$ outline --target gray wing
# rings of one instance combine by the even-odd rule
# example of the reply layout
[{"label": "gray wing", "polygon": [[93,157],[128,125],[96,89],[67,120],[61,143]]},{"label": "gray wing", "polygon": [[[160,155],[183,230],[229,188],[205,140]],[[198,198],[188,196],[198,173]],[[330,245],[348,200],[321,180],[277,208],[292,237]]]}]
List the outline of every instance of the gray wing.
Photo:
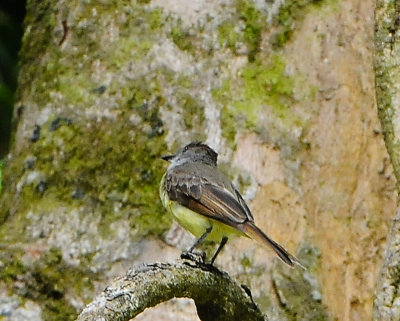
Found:
[{"label": "gray wing", "polygon": [[[237,190],[233,187],[232,183],[215,168],[211,167],[207,168],[206,175],[203,170],[201,176],[197,167],[192,165],[188,168],[184,166],[178,166],[168,171],[166,181],[166,188],[169,198],[178,202],[182,205],[196,212],[234,227],[238,227],[237,224],[242,224],[248,221],[253,221],[253,217],[245,202]],[[220,184],[213,184],[216,178]]]}]

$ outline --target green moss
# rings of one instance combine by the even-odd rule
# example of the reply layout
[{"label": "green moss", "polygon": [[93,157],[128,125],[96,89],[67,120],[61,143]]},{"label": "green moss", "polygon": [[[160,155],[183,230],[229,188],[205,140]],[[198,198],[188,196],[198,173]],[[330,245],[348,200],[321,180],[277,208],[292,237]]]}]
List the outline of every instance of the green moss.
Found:
[{"label": "green moss", "polygon": [[235,29],[236,25],[234,21],[228,20],[230,21],[225,21],[220,24],[218,28],[219,45],[222,47],[226,47],[230,49],[236,53],[237,44],[243,40],[243,36],[241,32]]},{"label": "green moss", "polygon": [[165,22],[165,20],[163,14],[163,10],[160,8],[155,8],[152,10],[147,11],[148,21],[150,29],[156,32],[159,32],[160,28],[162,28]]},{"label": "green moss", "polygon": [[172,28],[171,32],[171,36],[172,40],[179,49],[188,51],[194,48],[190,40],[190,37],[188,32],[178,26],[176,26]]},{"label": "green moss", "polygon": [[303,120],[291,111],[291,105],[296,102],[292,94],[296,85],[300,80],[293,76],[287,75],[285,69],[286,67],[283,58],[277,55],[273,55],[269,57],[264,57],[246,65],[242,69],[240,78],[226,80],[220,88],[214,89],[213,94],[214,99],[223,105],[221,112],[221,119],[224,137],[230,142],[234,142],[235,134],[238,128],[248,128],[256,131],[259,125],[259,115],[263,110],[268,109],[283,123],[289,126],[303,126]]},{"label": "green moss", "polygon": [[0,269],[0,280],[6,283],[10,287],[12,286],[13,282],[17,281],[19,277],[25,273],[26,269],[24,265],[19,258],[23,255],[22,251],[16,250],[12,252],[8,252],[2,251],[0,258],[1,262],[3,266]]},{"label": "green moss", "polygon": [[278,29],[274,36],[272,40],[272,45],[275,47],[282,47],[286,42],[290,40],[296,25],[296,21],[301,21],[308,12],[313,9],[317,9],[322,6],[331,5],[337,3],[337,0],[296,0],[292,1],[284,1],[280,8],[278,15],[274,18],[274,23]]},{"label": "green moss", "polygon": [[[222,47],[227,47],[235,53],[237,53],[237,49],[244,43],[247,47],[247,55],[250,62],[254,61],[260,49],[262,27],[265,26],[266,16],[253,5],[252,1],[246,0],[238,0],[236,3],[236,12],[237,18],[224,21],[218,26],[218,35],[219,45]],[[234,21],[239,20],[243,22],[243,28]]]},{"label": "green moss", "polygon": [[[28,155],[36,155],[36,161],[28,169],[22,161],[13,162],[11,171],[19,177],[25,177],[32,172],[40,173],[40,178],[28,184],[23,184],[20,193],[25,202],[18,202],[18,217],[14,217],[12,226],[23,230],[30,221],[26,219],[24,213],[31,211],[35,213],[47,212],[58,206],[76,207],[79,203],[89,205],[95,209],[92,215],[101,215],[100,233],[108,238],[113,232],[110,223],[118,219],[128,219],[138,235],[145,235],[149,233],[161,234],[170,226],[170,219],[161,206],[158,193],[158,185],[163,173],[163,163],[159,156],[165,153],[165,144],[161,138],[163,134],[163,124],[158,116],[157,107],[142,105],[134,108],[142,117],[142,122],[133,129],[130,123],[117,124],[111,120],[93,124],[89,129],[83,124],[73,123],[64,123],[56,130],[50,130],[53,120],[42,126],[40,139],[27,151]],[[0,235],[11,235],[3,228]],[[117,201],[119,205],[119,211],[115,212],[114,207]],[[97,204],[101,206],[101,211],[97,210]],[[20,159],[27,159],[22,154]],[[19,233],[15,233],[15,237],[19,237]],[[10,203],[14,199],[10,196]],[[3,217],[8,214],[2,212]],[[11,188],[9,193],[13,193]]]},{"label": "green moss", "polygon": [[222,135],[227,141],[228,146],[233,150],[235,149],[236,145],[236,139],[235,141],[237,130],[237,122],[235,121],[235,117],[232,112],[230,112],[228,107],[227,106],[223,106],[220,113],[220,117],[222,130]]},{"label": "green moss", "polygon": [[[65,300],[65,293],[67,289],[70,290],[82,281],[78,279],[77,271],[71,273],[62,262],[61,252],[55,249],[52,249],[45,254],[43,258],[36,263],[33,268],[30,276],[28,280],[28,296],[29,296],[37,300],[43,309],[42,316],[44,320],[74,320],[77,311]],[[82,276],[82,272],[78,274]]]},{"label": "green moss", "polygon": [[[122,204],[121,212],[128,214],[130,208],[132,212],[129,216],[132,226],[141,234],[146,234],[150,231],[160,233],[168,227],[159,201],[158,190],[158,183],[162,175],[162,163],[157,161],[165,147],[159,138],[162,123],[154,110],[143,110],[147,107],[139,107],[144,118],[143,126],[150,126],[147,132],[129,138],[129,129],[125,126],[110,131],[104,135],[103,130],[107,128],[104,124],[89,135],[90,139],[98,142],[99,146],[97,151],[90,148],[76,149],[71,157],[65,165],[70,183],[80,188],[89,197],[102,203],[104,209],[103,214],[102,226],[106,234],[111,233],[109,222],[115,220],[117,216],[113,209],[116,194],[127,196],[119,200]],[[148,224],[148,220],[153,221],[153,225]],[[78,140],[71,145],[79,144]],[[78,176],[82,179],[74,179]]]},{"label": "green moss", "polygon": [[237,117],[228,106],[231,104],[232,98],[231,86],[232,80],[230,79],[225,80],[220,88],[216,88],[212,90],[212,95],[215,100],[222,104],[222,108],[220,114],[221,126],[222,132],[222,136],[227,140],[227,144],[233,149],[235,148],[235,139],[238,127]]},{"label": "green moss", "polygon": [[[39,4],[34,1],[27,1],[27,12],[25,22],[25,26],[35,26],[35,27],[24,33],[21,50],[24,54],[21,57],[20,63],[22,68],[19,74],[17,94],[16,95],[16,101],[18,101],[25,87],[33,89],[32,93],[38,92],[45,93],[47,89],[54,79],[56,77],[48,78],[46,77],[41,60],[44,54],[51,52],[47,49],[51,47],[54,40],[52,33],[58,22],[55,14],[53,11],[53,5],[51,1],[41,1]],[[33,79],[40,79],[35,86],[30,86]]]},{"label": "green moss", "polygon": [[264,106],[271,106],[278,117],[282,118],[286,117],[289,111],[289,107],[293,100],[292,95],[294,86],[294,82],[293,78],[286,75],[285,68],[285,64],[280,56],[274,54],[266,64],[265,61],[257,61],[246,65],[242,72],[243,90],[241,99],[235,102],[235,109],[239,112],[246,112],[249,121],[254,124],[257,121],[260,109]]},{"label": "green moss", "polygon": [[265,25],[265,18],[258,9],[254,6],[252,1],[248,0],[238,0],[236,3],[236,9],[239,14],[245,25],[244,34],[244,39],[247,45],[248,49],[248,57],[250,62],[255,61],[256,55],[260,49],[262,25]]},{"label": "green moss", "polygon": [[190,51],[190,52],[194,50],[194,38],[190,35],[189,30],[182,27],[180,19],[179,21],[178,19],[172,27],[170,32],[170,36],[176,46],[182,50],[186,51]]},{"label": "green moss", "polygon": [[182,107],[184,124],[190,130],[194,128],[198,131],[201,132],[204,127],[205,116],[204,113],[204,107],[199,104],[197,100],[188,94],[184,94],[178,98],[180,103],[179,105]]},{"label": "green moss", "polygon": [[[104,210],[101,214],[105,234],[110,228],[108,223],[120,217],[129,218],[131,225],[144,234],[151,230],[158,234],[167,228],[168,222],[161,217],[163,213],[158,196],[158,182],[162,174],[162,162],[157,163],[160,152],[166,148],[162,141],[163,125],[156,110],[164,103],[156,72],[130,81],[121,88],[121,84],[115,80],[106,88],[108,97],[116,95],[121,117],[116,121],[93,122],[89,129],[86,124],[75,123],[72,115],[71,124],[64,124],[55,131],[51,131],[51,124],[58,116],[53,116],[41,129],[41,136],[23,155],[19,155],[13,161],[6,178],[11,194],[1,200],[4,206],[0,211],[0,217],[2,221],[8,216],[17,183],[11,173],[20,179],[34,171],[40,174],[44,181],[40,186],[38,181],[23,185],[20,196],[25,200],[18,209],[19,217],[16,226],[27,224],[23,213],[48,199],[55,204],[79,202],[85,204],[102,203]],[[60,45],[61,35],[53,30],[59,30],[59,20],[50,1],[42,1],[39,6],[31,0],[28,4],[27,25],[36,26],[25,34],[22,49],[23,55],[20,89],[29,88],[29,93],[20,92],[19,96],[26,96],[31,103],[37,103],[40,109],[43,101],[52,102],[51,94],[60,93],[60,100],[77,109],[98,104],[99,94],[92,90],[100,85],[93,81],[93,65],[95,61],[108,71],[126,67],[126,56],[138,62],[145,57],[159,36],[159,29],[163,27],[164,19],[162,10],[134,4],[128,9],[119,2],[102,7],[85,2],[85,10],[81,10],[74,16],[75,24],[69,26],[68,47],[85,39],[85,46],[75,46],[76,50],[69,51],[69,59],[65,59],[65,52]],[[109,47],[98,41],[96,34],[98,25],[103,25],[110,19],[114,20],[119,7],[121,13],[131,9],[133,13],[121,27],[118,39]],[[129,116],[136,114],[144,121],[137,126],[130,123]],[[26,168],[25,159],[33,154],[37,158],[32,168]],[[121,212],[115,213],[113,206],[117,202],[122,202]],[[153,224],[154,228],[148,223],[151,219],[160,224]],[[97,15],[92,15],[92,9],[96,9]],[[47,21],[36,18],[43,16]]]},{"label": "green moss", "polygon": [[[65,59],[65,53],[60,42],[63,37],[62,31],[58,33],[54,31],[59,29],[59,17],[51,2],[43,0],[38,6],[33,0],[28,3],[27,25],[31,25],[30,32],[25,33],[22,48],[22,68],[19,81],[20,85],[17,97],[25,95],[22,91],[28,88],[32,91],[24,96],[41,97],[36,104],[41,107],[43,101],[52,101],[50,95],[55,93],[62,93],[62,98],[65,103],[78,108],[82,105],[87,106],[95,104],[98,97],[92,90],[100,85],[93,80],[93,69],[94,63],[99,64],[106,70],[116,70],[126,67],[126,57],[129,56],[131,60],[139,61],[145,57],[159,37],[159,30],[163,27],[164,19],[162,10],[158,8],[154,9],[138,4],[133,4],[131,10],[135,13],[130,15],[114,43],[100,42],[96,36],[97,26],[102,26],[110,20],[114,21],[118,6],[122,12],[129,10],[118,2],[101,7],[85,2],[85,10],[79,10],[74,18],[76,23],[69,26],[69,32],[66,40],[69,46],[80,42],[85,38],[85,46],[74,45],[75,50],[68,50],[68,59]],[[118,91],[120,84],[113,82],[108,90]],[[93,10],[97,11],[98,15],[92,15]],[[36,17],[45,17],[45,22]],[[109,9],[114,5],[113,10]]]},{"label": "green moss", "polygon": [[[218,36],[220,46],[224,46],[230,49],[237,54],[237,48],[240,47],[240,43],[246,44],[248,51],[248,58],[250,62],[255,61],[260,50],[260,45],[263,33],[270,33],[271,27],[267,22],[268,18],[267,14],[255,7],[253,1],[247,0],[236,0],[236,18],[224,21],[218,26]],[[271,38],[272,45],[276,48],[282,47],[291,37],[297,22],[302,20],[310,10],[337,3],[337,0],[295,0],[293,1],[284,1],[280,7],[279,12],[274,18],[273,25],[276,30]],[[239,19],[243,22],[243,28],[235,22]]]},{"label": "green moss", "polygon": [[[25,278],[27,285],[28,292],[25,296],[35,299],[43,308],[42,316],[44,320],[74,320],[76,316],[77,312],[74,307],[70,304],[66,298],[66,293],[75,296],[79,296],[85,298],[83,291],[93,290],[93,287],[89,271],[69,266],[62,259],[61,250],[52,248],[47,252],[31,267],[30,272]],[[88,296],[86,300],[90,299]]]},{"label": "green moss", "polygon": [[43,320],[74,320],[77,313],[76,309],[70,304],[66,298],[66,292],[73,296],[78,296],[87,302],[91,299],[85,294],[90,292],[93,288],[92,281],[94,277],[88,270],[81,269],[82,264],[78,267],[70,267],[63,261],[60,249],[52,248],[44,254],[31,266],[25,266],[20,259],[24,254],[22,250],[16,250],[3,252],[0,257],[1,261],[4,265],[0,270],[0,280],[6,283],[10,289],[15,286],[15,282],[19,282],[20,291],[18,291],[18,295],[23,298],[27,298],[35,300],[42,308],[42,316]]}]

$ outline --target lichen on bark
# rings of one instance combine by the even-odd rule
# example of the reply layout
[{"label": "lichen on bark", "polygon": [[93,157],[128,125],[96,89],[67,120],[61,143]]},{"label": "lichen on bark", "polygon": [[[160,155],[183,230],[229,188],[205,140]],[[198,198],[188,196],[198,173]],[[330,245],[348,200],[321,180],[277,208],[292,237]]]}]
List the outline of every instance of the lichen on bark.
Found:
[{"label": "lichen on bark", "polygon": [[[337,9],[329,7],[336,1],[226,1],[224,5],[211,1],[182,2],[177,6],[171,1],[154,0],[133,2],[119,1],[96,3],[88,1],[41,2],[29,1],[21,63],[20,85],[15,115],[14,143],[3,170],[3,190],[0,202],[0,241],[8,254],[0,259],[7,268],[0,276],[0,283],[12,292],[16,285],[28,290],[17,295],[21,306],[31,298],[43,308],[43,319],[55,320],[58,309],[61,318],[78,310],[112,277],[123,272],[129,265],[142,261],[166,260],[180,255],[163,233],[171,226],[158,199],[158,182],[166,165],[159,158],[163,153],[175,151],[190,140],[203,140],[220,151],[221,164],[254,200],[249,204],[259,224],[292,250],[297,248],[299,239],[309,237],[321,251],[321,262],[307,281],[321,281],[322,304],[314,302],[323,317],[325,300],[335,316],[350,315],[350,303],[344,310],[341,296],[333,297],[332,275],[356,280],[346,264],[359,268],[358,252],[365,254],[365,249],[379,247],[387,208],[376,206],[375,201],[384,194],[390,198],[388,174],[385,168],[377,175],[379,135],[367,136],[374,124],[367,101],[355,101],[349,93],[357,93],[369,101],[367,80],[358,78],[358,70],[334,59],[353,46],[353,35],[336,22],[363,28],[363,20],[349,16],[365,5],[347,10],[347,2]],[[267,252],[238,242],[225,248],[225,258],[218,263],[256,291],[254,297],[264,311],[277,311],[278,319],[293,319],[302,305],[292,305],[286,310],[265,293],[273,292],[270,276],[271,262]],[[368,315],[367,282],[359,290],[348,282],[345,294],[356,298],[357,313]],[[42,280],[54,298],[30,290],[36,280]],[[282,288],[280,300],[290,296],[285,292],[293,280],[276,282],[273,286]],[[328,23],[315,21],[312,16],[325,6]],[[347,38],[349,46],[325,44],[340,37]],[[298,291],[310,291],[304,280],[295,280]],[[282,32],[279,45],[274,44],[273,32]],[[363,91],[346,80],[354,78],[363,85]],[[308,33],[304,36],[295,33],[304,23]],[[357,163],[363,155],[368,155],[368,163]],[[319,69],[312,81],[314,66]],[[79,276],[63,278],[64,273]],[[302,49],[288,48],[295,43]],[[252,135],[258,137],[253,141],[246,138]],[[337,264],[344,256],[347,263]],[[64,292],[69,282],[74,285]],[[361,242],[351,242],[361,236]],[[28,277],[34,271],[35,279]]]},{"label": "lichen on bark", "polygon": [[[399,70],[400,68],[400,57],[399,59],[400,45],[399,37],[400,31],[400,6],[398,1],[381,0],[377,2],[375,12],[375,51],[374,55],[375,77],[376,95],[378,112],[381,123],[387,149],[389,153],[394,172],[397,179],[397,191],[400,192],[400,129],[399,125],[400,109],[400,95],[398,90],[400,82]],[[400,272],[398,267],[400,263],[399,246],[400,231],[399,222],[399,209],[397,209],[392,222],[392,226],[388,236],[386,248],[382,266],[379,275],[375,291],[373,320],[399,320],[400,314],[397,303],[399,299],[398,292],[400,276]]]}]

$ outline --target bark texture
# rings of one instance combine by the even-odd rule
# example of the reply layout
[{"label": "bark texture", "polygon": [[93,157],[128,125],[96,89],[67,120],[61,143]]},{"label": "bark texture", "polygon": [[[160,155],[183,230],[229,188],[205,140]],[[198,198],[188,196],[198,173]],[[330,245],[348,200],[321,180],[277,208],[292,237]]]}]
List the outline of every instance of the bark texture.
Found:
[{"label": "bark texture", "polygon": [[[373,293],[391,220],[396,207],[396,185],[376,114],[373,62],[374,0],[332,0],[258,1],[253,0],[189,1],[162,0],[142,1],[85,1],[81,0],[43,1],[29,0],[27,6],[12,147],[4,163],[2,191],[0,202],[0,310],[6,320],[72,320],[111,279],[124,274],[129,267],[142,263],[171,261],[192,244],[192,238],[172,223],[159,201],[158,185],[166,165],[158,158],[193,140],[203,140],[219,152],[219,166],[233,180],[248,202],[258,226],[298,257],[308,269],[304,274],[284,269],[270,252],[247,239],[231,240],[218,258],[216,265],[250,288],[260,309],[271,320],[297,320],[301,319],[354,321],[370,319],[372,315]],[[156,319],[156,313],[167,319],[194,320],[182,301],[171,301],[137,317],[143,320]]]},{"label": "bark texture", "polygon": [[262,321],[266,320],[254,303],[248,293],[238,284],[226,274],[212,266],[201,264],[185,262],[178,262],[173,264],[157,263],[146,265],[134,270],[130,270],[125,276],[115,281],[105,289],[103,293],[87,306],[78,317],[77,321],[104,320],[112,320],[121,321],[133,318],[145,309],[177,297],[188,297],[194,299],[199,317],[204,321],[219,320],[237,320]]},{"label": "bark texture", "polygon": [[[375,53],[374,57],[375,69],[376,96],[379,115],[386,143],[397,180],[397,188],[400,192],[400,93],[400,19],[400,5],[398,1],[384,1],[378,0],[375,12]],[[400,271],[400,211],[397,209],[388,238],[384,259],[378,280],[375,293],[374,310],[374,320],[400,320],[400,310],[397,302],[399,301]]]},{"label": "bark texture", "polygon": [[400,43],[399,38],[400,30],[400,5],[398,1],[382,0],[378,0],[376,5],[375,16],[375,53],[374,57],[376,93],[377,105],[387,148],[392,162],[397,181],[398,190],[399,189],[400,175],[400,93],[399,89],[400,85]]},{"label": "bark texture", "polygon": [[382,265],[376,288],[374,304],[374,320],[399,320],[400,316],[400,309],[396,302],[399,298],[400,276],[399,264],[400,262],[400,212],[398,209],[393,220],[392,225],[387,242],[383,265]]}]

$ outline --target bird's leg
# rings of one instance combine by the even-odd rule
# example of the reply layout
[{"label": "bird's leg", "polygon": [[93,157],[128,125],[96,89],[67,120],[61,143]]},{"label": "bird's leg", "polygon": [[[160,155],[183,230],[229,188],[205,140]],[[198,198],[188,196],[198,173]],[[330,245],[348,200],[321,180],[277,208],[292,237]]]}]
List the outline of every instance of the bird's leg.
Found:
[{"label": "bird's leg", "polygon": [[206,229],[206,230],[196,241],[189,249],[188,252],[191,253],[194,249],[196,247],[201,243],[203,242],[206,237],[210,234],[212,230],[212,226],[211,226]]},{"label": "bird's leg", "polygon": [[[182,259],[187,259],[195,261],[197,261],[195,257],[196,257],[195,253],[193,252],[196,247],[201,243],[203,242],[206,237],[210,234],[212,230],[212,225],[205,230],[205,231],[196,241],[189,249],[186,253],[182,253],[181,256]],[[203,252],[200,256],[202,261],[204,262],[205,258],[205,256]]]},{"label": "bird's leg", "polygon": [[211,260],[211,264],[212,266],[217,256],[220,252],[224,246],[227,242],[228,241],[228,237],[224,236],[222,239],[220,244]]}]

